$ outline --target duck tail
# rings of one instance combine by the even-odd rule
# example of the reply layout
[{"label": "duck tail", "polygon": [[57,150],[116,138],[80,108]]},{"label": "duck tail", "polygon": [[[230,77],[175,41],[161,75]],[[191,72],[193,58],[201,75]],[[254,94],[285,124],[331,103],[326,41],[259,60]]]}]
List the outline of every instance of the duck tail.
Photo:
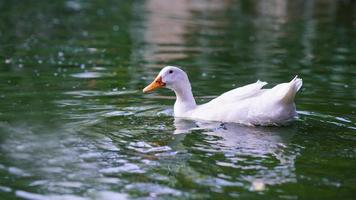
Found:
[{"label": "duck tail", "polygon": [[292,103],[294,101],[295,95],[299,90],[302,86],[303,82],[301,78],[298,78],[298,76],[294,76],[296,77],[288,83],[287,84],[287,90],[285,94],[282,98],[282,102],[287,103]]}]

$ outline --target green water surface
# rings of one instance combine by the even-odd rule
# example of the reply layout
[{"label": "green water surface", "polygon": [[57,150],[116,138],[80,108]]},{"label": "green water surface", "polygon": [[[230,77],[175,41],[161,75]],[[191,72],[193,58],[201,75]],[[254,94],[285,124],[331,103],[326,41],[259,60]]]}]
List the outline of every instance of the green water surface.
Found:
[{"label": "green water surface", "polygon": [[[0,0],[0,199],[29,199],[36,200],[61,199],[284,199],[355,199],[356,193],[356,2],[351,0],[262,0],[232,0],[222,1],[200,0],[138,0],[132,1],[104,0],[90,1],[78,0],[56,1],[40,1]],[[295,98],[300,119],[287,127],[247,127],[236,124],[211,123],[174,119],[171,112],[175,94],[165,89],[151,94],[142,94],[142,88],[152,80],[162,67],[167,65],[181,66],[189,75],[197,102],[203,103],[228,90],[260,80],[269,82],[268,87],[291,80],[297,74],[303,79],[303,87]]]}]

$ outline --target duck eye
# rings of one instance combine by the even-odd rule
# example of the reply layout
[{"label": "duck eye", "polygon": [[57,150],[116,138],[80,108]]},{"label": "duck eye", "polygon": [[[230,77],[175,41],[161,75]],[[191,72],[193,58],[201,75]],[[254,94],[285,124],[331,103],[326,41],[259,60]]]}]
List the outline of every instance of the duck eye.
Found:
[{"label": "duck eye", "polygon": [[169,73],[172,74],[173,72],[173,70],[169,70]]}]

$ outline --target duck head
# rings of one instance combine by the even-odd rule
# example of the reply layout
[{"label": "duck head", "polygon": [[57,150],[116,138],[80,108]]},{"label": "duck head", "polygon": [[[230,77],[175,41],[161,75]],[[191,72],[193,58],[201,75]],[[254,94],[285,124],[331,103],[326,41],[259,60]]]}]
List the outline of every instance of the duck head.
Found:
[{"label": "duck head", "polygon": [[144,93],[150,92],[159,88],[167,88],[172,90],[176,92],[179,92],[187,89],[191,89],[191,88],[187,74],[184,71],[177,67],[171,66],[165,66],[160,72],[157,76],[152,83],[145,87],[143,90]]}]

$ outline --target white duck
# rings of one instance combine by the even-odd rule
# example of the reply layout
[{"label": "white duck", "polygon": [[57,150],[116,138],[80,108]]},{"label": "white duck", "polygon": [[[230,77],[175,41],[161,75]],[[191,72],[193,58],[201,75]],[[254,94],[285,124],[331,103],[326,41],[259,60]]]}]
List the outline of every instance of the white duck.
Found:
[{"label": "white duck", "polygon": [[283,124],[292,120],[297,116],[294,100],[295,95],[302,85],[302,79],[296,77],[288,83],[279,84],[270,89],[262,89],[262,87],[268,83],[259,81],[224,93],[211,101],[202,105],[197,105],[193,96],[190,83],[187,75],[184,71],[177,67],[171,66],[165,66],[160,72],[153,82],[143,89],[144,93],[152,91],[158,88],[166,87],[174,91],[176,95],[176,101],[174,105],[174,116],[183,118],[204,120],[226,122],[240,123],[250,125],[278,125]]}]

